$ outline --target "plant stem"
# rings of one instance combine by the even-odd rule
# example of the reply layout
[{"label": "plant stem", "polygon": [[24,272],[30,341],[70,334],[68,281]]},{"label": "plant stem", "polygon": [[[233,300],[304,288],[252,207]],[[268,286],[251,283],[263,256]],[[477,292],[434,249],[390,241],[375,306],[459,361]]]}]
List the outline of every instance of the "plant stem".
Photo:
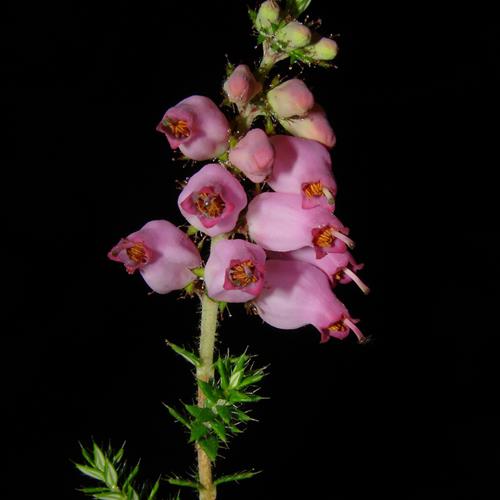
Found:
[{"label": "plant stem", "polygon": [[[213,359],[217,325],[218,307],[218,303],[209,298],[206,292],[202,298],[202,304],[199,349],[199,355],[201,363],[196,372],[197,379],[207,382],[213,377]],[[196,446],[197,452],[199,481],[202,487],[199,494],[199,500],[216,500],[216,488],[213,482],[211,462],[204,450],[197,444]],[[202,391],[198,388],[197,397],[197,402],[199,407],[206,407],[206,399]],[[215,242],[213,238],[211,248]]]}]

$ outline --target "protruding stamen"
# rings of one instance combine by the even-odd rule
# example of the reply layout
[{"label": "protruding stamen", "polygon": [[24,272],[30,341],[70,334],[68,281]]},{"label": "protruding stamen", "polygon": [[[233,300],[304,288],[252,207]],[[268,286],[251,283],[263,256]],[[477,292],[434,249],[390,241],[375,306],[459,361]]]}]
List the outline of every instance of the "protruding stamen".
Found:
[{"label": "protruding stamen", "polygon": [[352,320],[348,318],[344,318],[343,323],[355,334],[358,339],[358,343],[362,343],[366,342],[367,338],[363,335],[361,331],[355,324]]},{"label": "protruding stamen", "polygon": [[231,281],[235,286],[243,288],[249,285],[249,284],[257,282],[258,278],[256,274],[255,266],[254,262],[250,260],[246,260],[239,263],[231,267],[229,271],[229,276]]},{"label": "protruding stamen", "polygon": [[346,267],[346,268],[343,269],[343,274],[344,274],[350,278],[362,291],[365,295],[369,293],[370,291],[369,287],[359,278],[355,272],[350,269]]},{"label": "protruding stamen", "polygon": [[327,187],[323,187],[322,192],[322,193],[325,197],[330,205],[334,206],[335,204],[335,198],[332,192]]},{"label": "protruding stamen", "polygon": [[351,249],[355,248],[355,244],[353,240],[346,235],[341,232],[337,230],[332,229],[332,235],[342,241]]}]

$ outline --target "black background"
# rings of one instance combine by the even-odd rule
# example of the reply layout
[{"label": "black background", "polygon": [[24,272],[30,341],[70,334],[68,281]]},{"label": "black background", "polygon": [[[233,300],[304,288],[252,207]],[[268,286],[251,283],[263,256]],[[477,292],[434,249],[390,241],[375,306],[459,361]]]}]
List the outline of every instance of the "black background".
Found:
[{"label": "black background", "polygon": [[[313,327],[294,332],[277,331],[231,307],[233,317],[224,321],[220,336],[220,347],[238,353],[246,347],[272,368],[262,392],[271,397],[254,410],[260,421],[235,441],[218,466],[222,474],[251,466],[264,471],[256,480],[220,489],[220,498],[321,498],[344,500],[372,497],[407,499],[484,499],[498,491],[497,363],[498,251],[496,244],[498,186],[495,182],[499,75],[498,31],[494,16],[475,2],[466,6],[416,2],[365,6],[315,0],[309,12],[324,21],[324,33],[338,33],[341,50],[335,71],[305,71],[312,89],[331,117],[339,141],[333,152],[334,169],[340,188],[337,213],[350,228],[358,245],[354,254],[367,265],[363,275],[374,291],[367,299],[351,285],[338,291],[373,342],[360,346],[352,339],[321,344]],[[193,388],[189,367],[164,346],[164,338],[189,346],[195,346],[197,302],[169,296],[151,296],[139,276],[129,277],[120,266],[105,259],[108,249],[121,238],[156,217],[184,223],[176,208],[177,190],[174,181],[194,172],[173,161],[165,138],[153,130],[166,109],[186,96],[200,92],[219,101],[226,54],[233,63],[257,61],[244,1],[166,2],[109,2],[94,7],[85,1],[38,5],[6,4],[2,23],[2,117],[8,124],[2,155],[2,196],[8,231],[2,251],[5,305],[2,359],[2,402],[8,423],[2,427],[2,453],[10,465],[2,484],[3,498],[34,498],[44,491],[53,499],[82,498],[74,489],[84,483],[69,461],[79,457],[78,441],[126,442],[131,462],[142,456],[144,478],[171,472],[181,474],[192,466],[192,450],[161,404],[190,399]]]}]

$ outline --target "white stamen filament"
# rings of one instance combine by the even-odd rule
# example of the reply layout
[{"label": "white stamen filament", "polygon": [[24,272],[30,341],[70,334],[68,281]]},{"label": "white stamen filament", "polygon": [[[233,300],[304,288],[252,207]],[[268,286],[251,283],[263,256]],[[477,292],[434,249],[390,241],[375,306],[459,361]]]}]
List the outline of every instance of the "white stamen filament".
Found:
[{"label": "white stamen filament", "polygon": [[350,238],[344,234],[339,231],[335,230],[332,231],[333,236],[334,236],[345,243],[350,249],[353,249],[355,245],[354,241]]},{"label": "white stamen filament", "polygon": [[362,343],[366,341],[366,337],[362,334],[361,330],[355,325],[353,321],[352,322],[349,318],[345,318],[343,321],[344,324],[349,327],[354,334],[355,334],[358,339],[359,343]]},{"label": "white stamen filament", "polygon": [[329,204],[333,206],[334,204],[335,206],[335,198],[332,193],[327,187],[323,187],[322,191]]},{"label": "white stamen filament", "polygon": [[365,295],[369,293],[370,291],[369,287],[359,278],[355,272],[348,268],[344,268],[343,273],[349,277],[362,291]]}]

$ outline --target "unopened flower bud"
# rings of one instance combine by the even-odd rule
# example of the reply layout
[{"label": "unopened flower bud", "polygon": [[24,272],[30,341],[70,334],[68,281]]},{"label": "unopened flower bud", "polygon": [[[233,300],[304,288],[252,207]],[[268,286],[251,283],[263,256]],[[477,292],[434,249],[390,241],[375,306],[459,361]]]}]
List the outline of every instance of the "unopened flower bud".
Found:
[{"label": "unopened flower bud", "polygon": [[229,101],[238,105],[245,105],[262,90],[262,84],[258,82],[248,66],[243,64],[236,67],[224,84],[223,88],[228,97]]},{"label": "unopened flower bud", "polygon": [[274,0],[268,0],[262,3],[258,11],[255,23],[257,30],[261,32],[263,31],[265,32],[270,30],[272,24],[278,23],[280,15],[280,9],[278,3]]},{"label": "unopened flower bud", "polygon": [[317,104],[304,116],[301,117],[285,119],[281,119],[280,122],[285,129],[291,134],[300,137],[314,140],[319,142],[328,148],[331,148],[335,145],[336,139],[334,132],[329,122],[323,109]]},{"label": "unopened flower bud", "polygon": [[309,46],[305,49],[308,56],[309,56],[317,60],[331,60],[335,58],[338,52],[338,47],[337,43],[333,40],[326,37],[322,37],[315,43]]},{"label": "unopened flower bud", "polygon": [[276,32],[276,36],[277,40],[287,45],[287,47],[292,49],[301,48],[306,46],[310,43],[311,37],[311,32],[308,27],[297,21],[292,21],[282,28]]},{"label": "unopened flower bud", "polygon": [[268,101],[275,114],[280,118],[289,118],[293,116],[301,116],[307,113],[315,105],[314,96],[303,81],[299,79],[291,79],[277,86],[267,93]]}]

